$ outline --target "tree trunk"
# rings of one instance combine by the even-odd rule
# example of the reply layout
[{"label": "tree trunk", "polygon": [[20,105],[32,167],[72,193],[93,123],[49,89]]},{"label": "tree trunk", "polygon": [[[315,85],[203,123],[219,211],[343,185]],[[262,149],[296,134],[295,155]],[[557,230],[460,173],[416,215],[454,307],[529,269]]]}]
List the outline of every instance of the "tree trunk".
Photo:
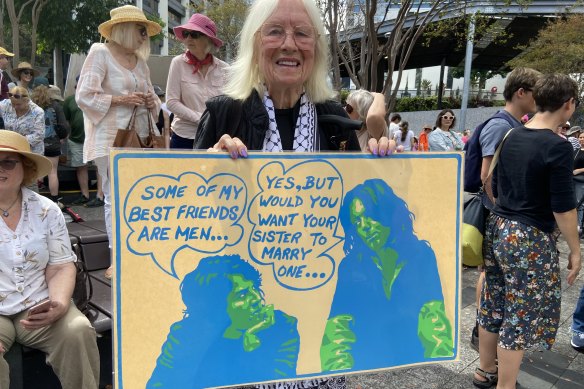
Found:
[{"label": "tree trunk", "polygon": [[53,75],[54,79],[53,83],[57,86],[63,91],[64,90],[63,75],[63,66],[62,59],[63,53],[60,47],[55,47],[53,54]]}]

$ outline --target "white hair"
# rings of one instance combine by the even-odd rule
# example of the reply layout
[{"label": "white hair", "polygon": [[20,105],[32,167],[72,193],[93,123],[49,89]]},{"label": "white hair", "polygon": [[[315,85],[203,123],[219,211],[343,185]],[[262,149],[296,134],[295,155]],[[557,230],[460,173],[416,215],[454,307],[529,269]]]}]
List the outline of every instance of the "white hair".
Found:
[{"label": "white hair", "polygon": [[352,92],[349,94],[346,100],[353,108],[358,114],[360,120],[365,121],[368,112],[374,100],[373,96],[370,91],[365,90],[361,89]]},{"label": "white hair", "polygon": [[[287,0],[256,0],[250,8],[245,22],[241,32],[238,56],[229,71],[229,78],[224,93],[234,99],[239,100],[246,100],[255,89],[262,96],[265,89],[263,76],[260,72],[258,64],[260,43],[257,37],[257,33],[265,22],[276,9],[280,1],[289,1]],[[330,53],[324,29],[319,10],[313,0],[301,0],[316,31],[317,37],[315,46],[314,67],[304,86],[307,94],[311,101],[315,103],[322,102],[333,97],[334,93],[327,81],[330,62]]]},{"label": "white hair", "polygon": [[136,47],[136,26],[140,24],[136,22],[124,22],[113,25],[109,40],[114,42],[127,49],[134,49],[137,56],[146,62],[150,54],[150,38],[146,39],[140,46]]}]

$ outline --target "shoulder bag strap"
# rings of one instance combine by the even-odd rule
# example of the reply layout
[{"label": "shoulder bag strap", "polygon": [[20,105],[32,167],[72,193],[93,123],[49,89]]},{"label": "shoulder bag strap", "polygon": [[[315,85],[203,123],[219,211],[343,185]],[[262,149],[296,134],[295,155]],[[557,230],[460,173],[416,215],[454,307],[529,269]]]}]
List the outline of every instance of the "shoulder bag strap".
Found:
[{"label": "shoulder bag strap", "polygon": [[509,135],[513,130],[513,128],[506,133],[506,134],[497,148],[492,160],[487,177],[487,179],[491,176],[498,162],[499,156],[503,145],[505,141]]}]

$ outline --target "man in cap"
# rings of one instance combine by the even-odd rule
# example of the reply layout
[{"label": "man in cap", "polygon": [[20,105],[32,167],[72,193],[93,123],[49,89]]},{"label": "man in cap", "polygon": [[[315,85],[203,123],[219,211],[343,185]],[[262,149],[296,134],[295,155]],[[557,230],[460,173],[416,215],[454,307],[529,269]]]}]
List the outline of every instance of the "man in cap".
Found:
[{"label": "man in cap", "polygon": [[9,52],[4,48],[0,46],[0,81],[1,85],[0,94],[0,101],[8,98],[8,93],[9,89],[7,76],[4,73],[5,70],[7,70],[9,63],[9,59],[15,55]]}]

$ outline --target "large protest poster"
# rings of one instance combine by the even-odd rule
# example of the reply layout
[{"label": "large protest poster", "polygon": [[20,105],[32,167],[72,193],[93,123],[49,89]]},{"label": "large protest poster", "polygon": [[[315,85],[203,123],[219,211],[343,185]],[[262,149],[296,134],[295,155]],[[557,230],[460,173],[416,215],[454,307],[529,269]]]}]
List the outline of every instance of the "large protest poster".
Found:
[{"label": "large protest poster", "polygon": [[453,360],[458,359],[460,276],[459,237],[462,205],[461,153],[400,154],[385,158],[353,153],[285,154],[253,153],[246,159],[232,160],[222,153],[113,150],[111,158],[114,265],[114,345],[117,388],[201,388],[325,376]]}]

